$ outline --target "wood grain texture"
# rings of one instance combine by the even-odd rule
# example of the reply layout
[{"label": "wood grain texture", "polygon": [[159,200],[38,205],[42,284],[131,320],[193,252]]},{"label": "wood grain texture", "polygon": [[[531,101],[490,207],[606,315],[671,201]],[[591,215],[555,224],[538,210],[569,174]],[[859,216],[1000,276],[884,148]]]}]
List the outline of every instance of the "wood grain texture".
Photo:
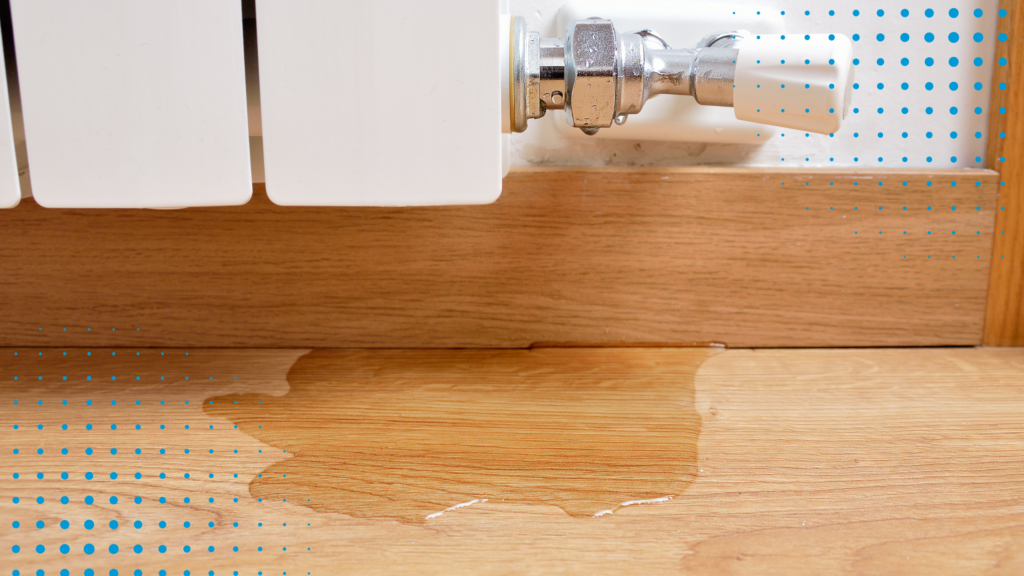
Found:
[{"label": "wood grain texture", "polygon": [[996,43],[995,59],[1006,58],[1006,66],[995,65],[993,86],[1006,85],[1006,90],[992,89],[987,165],[999,170],[1001,179],[993,249],[993,262],[991,274],[984,340],[987,345],[1024,345],[1024,37],[1024,3],[1019,0],[1002,0],[999,5],[1007,11],[1007,16],[998,19],[998,32],[1006,34],[1008,41]]},{"label": "wood grain texture", "polygon": [[[577,349],[421,351],[417,350],[315,351],[299,359],[288,371],[289,393],[282,397],[259,394],[237,394],[209,399],[203,406],[207,414],[229,419],[245,433],[296,456],[270,468],[249,486],[252,494],[265,499],[303,501],[316,510],[421,523],[446,513],[453,506],[497,501],[553,504],[576,518],[610,514],[628,505],[678,497],[697,475],[697,442],[701,421],[693,405],[694,377],[699,366],[722,348],[697,347],[623,352],[594,348]],[[323,441],[343,437],[343,442]]]},{"label": "wood grain texture", "polygon": [[[706,361],[695,374],[693,408],[700,416],[696,477],[680,495],[665,503],[626,507],[599,518],[575,518],[551,504],[490,500],[447,512],[422,523],[313,510],[302,498],[257,499],[251,488],[276,465],[301,456],[255,440],[227,420],[204,413],[203,400],[231,394],[262,394],[284,400],[292,393],[285,376],[307,351],[194,350],[95,350],[81,350],[0,350],[0,519],[0,566],[26,575],[65,569],[78,576],[91,567],[96,573],[191,574],[397,574],[843,574],[1018,575],[1024,568],[1024,352],[1015,348],[863,350],[729,350]],[[482,387],[500,387],[538,372],[556,355],[566,367],[587,364],[614,380],[671,376],[693,351],[683,349],[607,348],[595,350],[494,351],[474,359],[464,352],[408,351],[397,373],[374,369],[393,352],[335,353],[364,358],[367,383],[382,383],[397,374],[412,389],[428,386],[444,391],[446,362],[453,375],[472,371]],[[334,410],[344,413],[350,408],[334,398],[292,406],[292,420],[266,419],[276,434],[305,434]],[[453,422],[485,404],[467,388],[449,387],[448,405],[432,404],[438,417]],[[395,409],[365,412],[367,430],[390,426],[409,415],[394,393]],[[399,459],[381,475],[411,487],[431,480]],[[445,451],[452,439],[438,428],[422,427],[421,443]],[[317,441],[326,453],[350,439],[326,431]],[[341,477],[363,461],[356,460],[325,471]],[[607,395],[609,414],[621,409],[621,401]],[[452,502],[475,489],[464,485]],[[323,490],[333,489],[331,478],[321,478]],[[558,407],[537,403],[538,413]]]},{"label": "wood grain texture", "polygon": [[844,172],[690,168],[684,169],[522,169],[511,172],[500,201],[490,206],[395,209],[282,208],[271,204],[260,188],[248,206],[174,211],[45,211],[29,202],[0,214],[0,345],[248,346],[269,347],[524,347],[536,342],[630,343],[635,342],[722,342],[732,346],[974,345],[981,342],[990,263],[997,173],[973,170]]}]

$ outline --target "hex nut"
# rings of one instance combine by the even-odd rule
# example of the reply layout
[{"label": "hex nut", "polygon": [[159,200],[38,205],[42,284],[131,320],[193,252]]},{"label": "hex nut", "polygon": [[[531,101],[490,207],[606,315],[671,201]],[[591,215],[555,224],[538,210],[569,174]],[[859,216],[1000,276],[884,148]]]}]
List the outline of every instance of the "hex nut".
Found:
[{"label": "hex nut", "polygon": [[616,102],[616,62],[617,36],[613,23],[609,20],[592,18],[570,22],[566,32],[566,64],[565,69],[567,96],[565,105],[567,122],[576,127],[587,128],[603,128],[611,126],[615,118]]}]

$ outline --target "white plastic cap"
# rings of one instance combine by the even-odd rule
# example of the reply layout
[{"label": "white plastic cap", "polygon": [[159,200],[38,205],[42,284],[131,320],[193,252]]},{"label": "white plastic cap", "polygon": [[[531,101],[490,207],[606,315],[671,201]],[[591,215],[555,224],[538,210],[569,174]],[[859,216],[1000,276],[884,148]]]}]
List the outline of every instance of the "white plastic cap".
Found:
[{"label": "white plastic cap", "polygon": [[853,81],[852,44],[847,36],[826,34],[786,34],[782,35],[760,35],[746,37],[738,47],[739,53],[736,64],[734,96],[734,111],[737,119],[824,134],[837,132],[849,111]]}]

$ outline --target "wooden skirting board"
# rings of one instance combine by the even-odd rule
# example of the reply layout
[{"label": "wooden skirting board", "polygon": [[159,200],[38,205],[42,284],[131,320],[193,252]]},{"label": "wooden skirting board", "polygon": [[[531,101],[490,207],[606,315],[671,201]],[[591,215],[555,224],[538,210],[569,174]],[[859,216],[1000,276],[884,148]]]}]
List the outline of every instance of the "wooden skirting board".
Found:
[{"label": "wooden skirting board", "polygon": [[5,575],[136,575],[334,576],[340,574],[575,574],[1020,575],[1024,571],[1024,348],[817,350],[730,350],[691,348],[346,351],[266,350],[0,349],[0,567]]},{"label": "wooden skirting board", "polygon": [[88,345],[256,347],[523,347],[536,343],[653,343],[720,342],[733,347],[972,345],[981,343],[993,241],[998,173],[984,170],[928,171],[863,171],[687,168],[675,169],[515,169],[506,179],[502,198],[488,206],[393,209],[282,208],[269,202],[261,185],[249,205],[172,211],[45,210],[30,201],[0,215],[0,345]]},{"label": "wooden skirting board", "polygon": [[995,65],[992,86],[1004,88],[993,89],[989,128],[987,165],[1000,170],[999,204],[994,242],[993,260],[984,343],[988,345],[1009,345],[1024,346],[1024,33],[1024,3],[1020,0],[1001,0],[1000,7],[1006,11],[1007,16],[998,18],[998,32],[1005,35],[1005,41],[996,42],[995,60],[1005,59],[1005,65]]}]

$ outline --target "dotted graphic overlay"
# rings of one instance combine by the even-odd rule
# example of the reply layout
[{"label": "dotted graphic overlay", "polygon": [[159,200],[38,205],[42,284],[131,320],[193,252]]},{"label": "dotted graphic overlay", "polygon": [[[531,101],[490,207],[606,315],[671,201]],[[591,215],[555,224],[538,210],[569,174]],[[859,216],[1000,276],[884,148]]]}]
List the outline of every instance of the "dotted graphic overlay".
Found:
[{"label": "dotted graphic overlay", "polygon": [[[989,114],[1001,112],[989,110],[991,87],[994,47],[999,40],[995,35],[996,1],[965,4],[914,2],[904,6],[880,7],[858,7],[852,4],[807,6],[802,10],[783,10],[787,28],[836,28],[853,40],[855,75],[850,113],[840,133],[818,138],[839,139],[839,147],[852,151],[839,158],[830,155],[827,162],[888,167],[905,166],[946,168],[963,167],[984,167],[984,154]],[[807,136],[786,131],[786,138]]]},{"label": "dotted graphic overlay", "polygon": [[[834,187],[838,184],[847,188],[841,206],[833,201],[818,202],[802,207],[810,216],[813,211],[824,211],[854,229],[846,231],[861,241],[886,241],[890,243],[887,252],[902,260],[967,259],[988,265],[990,256],[988,252],[993,233],[989,219],[996,210],[992,196],[984,192],[983,172],[965,173],[962,178],[945,174],[925,182],[924,194],[907,194],[909,182],[896,175],[891,178],[850,176],[839,180],[835,178],[823,179],[796,176],[779,182],[779,186]],[[937,244],[929,241],[943,237],[958,238],[951,253],[949,244],[943,243],[940,251]],[[879,195],[879,190],[886,190],[885,194]]]},{"label": "dotted graphic overlay", "polygon": [[314,547],[309,540],[310,521],[299,522],[294,504],[264,501],[250,497],[247,484],[267,466],[290,456],[236,431],[234,424],[205,415],[201,407],[204,397],[259,389],[273,395],[286,393],[285,370],[301,352],[260,355],[219,351],[217,359],[199,358],[184,350],[68,349],[2,349],[0,371],[4,384],[0,407],[0,572],[4,576],[308,574],[302,569]]}]

